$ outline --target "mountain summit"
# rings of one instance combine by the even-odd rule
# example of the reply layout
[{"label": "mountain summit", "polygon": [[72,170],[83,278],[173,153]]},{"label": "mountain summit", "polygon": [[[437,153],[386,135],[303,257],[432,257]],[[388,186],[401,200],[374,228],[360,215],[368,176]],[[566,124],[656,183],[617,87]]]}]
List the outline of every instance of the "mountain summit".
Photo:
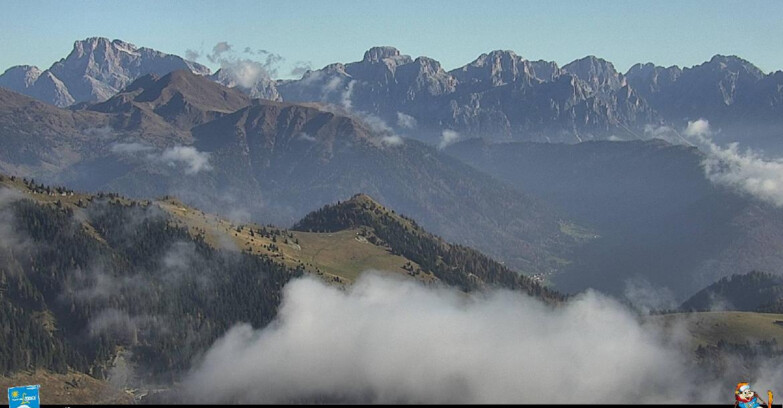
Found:
[{"label": "mountain summit", "polygon": [[74,47],[68,56],[55,63],[47,70],[42,72],[35,66],[17,66],[9,68],[0,78],[0,85],[51,104],[62,107],[81,102],[99,102],[110,98],[137,78],[147,74],[165,75],[174,70],[185,69],[201,75],[209,74],[209,68],[174,55],[166,54],[153,49],[141,47],[119,40],[111,40],[101,37],[93,37],[74,42]]},{"label": "mountain summit", "polygon": [[161,77],[153,73],[140,77],[122,91],[106,101],[88,106],[86,109],[99,112],[121,114],[129,119],[125,122],[141,121],[145,118],[158,117],[184,131],[188,131],[195,126],[212,120],[250,105],[250,98],[238,90],[226,88],[202,75],[198,75],[188,70],[175,70]]},{"label": "mountain summit", "polygon": [[348,200],[332,205],[327,205],[316,211],[310,213],[291,228],[296,231],[336,232],[348,229],[359,229],[374,242],[386,246],[394,253],[398,253],[420,265],[423,270],[430,271],[441,281],[468,291],[487,286],[502,287],[521,290],[546,301],[554,303],[564,300],[564,296],[543,286],[532,278],[515,272],[475,250],[464,246],[451,244],[421,228],[414,220],[399,214],[385,207],[366,194],[356,194]]},{"label": "mountain summit", "polygon": [[409,56],[401,55],[400,51],[394,47],[388,46],[380,46],[374,47],[365,52],[362,62],[379,62],[386,58],[393,59],[400,59],[405,61],[410,62],[411,60]]}]

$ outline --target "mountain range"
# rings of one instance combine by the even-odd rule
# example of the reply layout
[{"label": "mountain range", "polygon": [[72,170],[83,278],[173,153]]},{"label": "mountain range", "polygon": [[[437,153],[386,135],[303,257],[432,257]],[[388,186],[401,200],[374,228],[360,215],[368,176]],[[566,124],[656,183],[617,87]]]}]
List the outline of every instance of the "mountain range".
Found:
[{"label": "mountain range", "polygon": [[[418,135],[426,140],[437,139],[443,129],[450,129],[468,137],[478,136],[504,140],[551,141],[574,142],[612,137],[627,140],[648,138],[649,129],[665,125],[679,128],[700,118],[728,128],[753,125],[758,133],[778,135],[783,109],[783,71],[765,74],[749,62],[738,57],[717,55],[703,64],[689,68],[655,66],[651,63],[634,65],[626,74],[618,72],[611,62],[594,56],[588,56],[560,67],[555,62],[528,60],[508,50],[498,50],[483,54],[467,65],[447,72],[434,59],[423,57],[413,59],[390,47],[376,47],[366,52],[362,61],[345,64],[334,64],[305,74],[301,80],[278,81],[278,90],[283,100],[331,102],[376,115],[401,132]],[[415,121],[417,128],[409,127]]]},{"label": "mountain range", "polygon": [[0,137],[11,142],[0,164],[0,169],[89,191],[113,191],[139,198],[172,194],[202,209],[244,219],[255,219],[287,226],[316,208],[362,192],[416,219],[423,226],[451,241],[481,249],[519,270],[539,274],[554,269],[576,243],[559,227],[567,219],[536,199],[509,187],[422,142],[376,131],[357,118],[306,105],[257,100],[252,101],[243,94],[183,69],[159,78],[153,74],[142,77],[107,101],[70,110],[53,107],[1,89],[8,102],[0,105],[0,118],[7,118]]},{"label": "mountain range", "polygon": [[[695,148],[661,141],[590,142],[561,144],[499,139],[570,141],[634,134],[640,138],[655,136],[650,126],[670,127],[701,116],[725,128],[753,120],[778,132],[780,72],[767,75],[738,57],[717,57],[692,69],[638,64],[622,75],[607,61],[590,56],[560,67],[554,62],[526,60],[510,51],[493,51],[460,68],[447,72],[433,58],[412,58],[389,46],[369,49],[361,61],[309,71],[299,80],[274,81],[262,75],[240,82],[228,64],[213,74],[199,64],[115,40],[93,38],[76,42],[73,53],[48,70],[81,99],[63,109],[0,87],[0,171],[92,192],[113,191],[138,199],[173,195],[198,208],[240,220],[260,220],[287,227],[317,208],[362,193],[416,220],[423,227],[453,242],[477,249],[523,274],[533,275],[569,293],[591,287],[620,295],[634,276],[669,290],[680,300],[720,278],[756,269],[778,274],[783,263],[778,231],[783,224],[781,210],[711,183],[703,172],[704,154]],[[30,92],[40,76],[14,67],[0,78]],[[76,91],[81,80],[117,89],[112,94]]]},{"label": "mountain range", "polygon": [[481,55],[466,65],[447,72],[435,59],[422,56],[415,59],[392,47],[373,47],[357,62],[331,64],[321,69],[307,71],[299,80],[273,80],[261,67],[246,63],[226,64],[213,74],[204,66],[178,57],[116,40],[90,38],[76,42],[70,54],[44,71],[32,66],[14,66],[0,76],[1,86],[61,107],[81,102],[103,102],[137,78],[147,74],[162,76],[176,69],[186,69],[256,98],[290,102],[320,102],[372,116],[375,122],[400,134],[437,144],[444,130],[456,132],[464,137],[484,137],[501,140],[575,142],[611,138],[629,140],[650,138],[653,131],[662,126],[681,128],[688,122],[703,118],[721,127],[725,140],[755,139],[763,143],[780,136],[779,126],[783,117],[783,72],[764,73],[750,62],[736,56],[715,55],[712,59],[694,67],[662,67],[649,63],[633,65],[625,74],[618,72],[612,63],[595,56],[588,56],[562,66],[550,61],[526,59],[509,50],[496,50]]}]

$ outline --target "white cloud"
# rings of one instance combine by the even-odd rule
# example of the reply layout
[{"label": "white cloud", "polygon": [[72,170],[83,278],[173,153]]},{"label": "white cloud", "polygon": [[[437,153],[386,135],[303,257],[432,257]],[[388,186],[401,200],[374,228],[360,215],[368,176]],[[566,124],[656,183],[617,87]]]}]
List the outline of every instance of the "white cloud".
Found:
[{"label": "white cloud", "polygon": [[386,145],[391,146],[399,146],[403,144],[404,142],[402,138],[400,136],[396,135],[387,135],[381,137],[381,142]]},{"label": "white cloud", "polygon": [[[673,144],[683,144],[693,146],[691,142],[686,139],[678,132],[674,128],[667,126],[658,126],[647,124],[644,128],[644,136],[647,138],[654,138],[661,139]],[[696,130],[693,126],[692,131]]]},{"label": "white cloud", "polygon": [[276,319],[265,329],[255,330],[246,324],[237,325],[216,341],[184,383],[188,396],[203,403],[283,403],[312,401],[378,403],[630,403],[723,402],[726,390],[695,379],[688,365],[692,360],[674,349],[650,326],[640,324],[636,317],[615,302],[590,291],[555,309],[519,292],[501,291],[470,295],[451,289],[428,287],[411,280],[404,281],[366,272],[349,288],[342,290],[308,277],[293,281],[284,288],[284,297]]},{"label": "white cloud", "polygon": [[315,142],[316,140],[316,138],[310,135],[305,132],[300,132],[296,137],[296,139],[311,142]]},{"label": "white cloud", "polygon": [[417,122],[415,118],[411,116],[401,112],[397,112],[397,125],[402,128],[411,129],[415,128],[417,126]]},{"label": "white cloud", "polygon": [[[172,167],[183,166],[185,174],[194,174],[204,171],[213,170],[209,162],[209,153],[199,151],[195,148],[191,146],[185,146],[179,145],[166,148],[160,151],[155,147],[145,143],[137,142],[122,143],[118,142],[112,144],[110,147],[111,152],[121,155],[142,157],[149,162],[154,163],[162,163]],[[139,153],[145,153],[143,156]]]},{"label": "white cloud", "polygon": [[168,164],[170,166],[175,166],[178,164],[184,164],[186,174],[195,174],[202,171],[207,171],[213,169],[209,163],[209,154],[205,152],[201,152],[191,146],[175,146],[164,149],[160,155],[154,158]]},{"label": "white cloud", "polygon": [[305,85],[310,86],[322,81],[324,76],[323,72],[319,70],[314,71],[306,72],[303,76],[300,83]]},{"label": "white cloud", "polygon": [[294,65],[290,72],[290,75],[300,77],[304,75],[307,72],[312,70],[312,63],[309,61],[297,61]]},{"label": "white cloud", "polygon": [[670,310],[677,309],[679,304],[673,291],[667,287],[659,287],[654,285],[642,276],[635,276],[628,279],[624,282],[625,285],[623,293],[625,300],[637,310],[644,313],[659,310]]},{"label": "white cloud", "polygon": [[86,270],[78,268],[72,271],[68,276],[64,283],[65,290],[64,293],[67,293],[67,299],[82,302],[88,302],[98,299],[108,299],[118,295],[124,289],[142,287],[145,282],[140,284],[141,279],[135,279],[124,277],[112,276],[96,264]]},{"label": "white cloud", "polygon": [[145,152],[150,151],[155,149],[153,146],[142,143],[136,142],[124,143],[118,142],[112,144],[110,148],[111,152],[118,154],[125,155],[130,155],[141,152]]},{"label": "white cloud", "polygon": [[[352,79],[348,84],[345,90],[341,95],[340,103],[343,108],[349,111],[353,110],[352,109],[352,96],[354,88],[356,81]],[[333,79],[327,85],[327,90],[331,86]]]},{"label": "white cloud", "polygon": [[710,126],[708,121],[704,119],[699,119],[695,121],[689,121],[687,127],[683,133],[687,136],[706,136],[711,134]]},{"label": "white cloud", "polygon": [[441,140],[438,146],[438,149],[443,149],[449,145],[454,143],[459,140],[460,136],[458,132],[453,130],[447,129],[443,130]]},{"label": "white cloud", "polygon": [[218,42],[213,48],[212,54],[206,56],[210,61],[214,63],[220,60],[221,56],[225,53],[231,51],[232,47],[231,45],[224,41],[222,42]]},{"label": "white cloud", "polygon": [[687,129],[683,133],[696,143],[707,154],[703,164],[707,178],[717,184],[727,186],[777,206],[783,206],[783,158],[764,158],[758,153],[750,149],[740,152],[738,143],[731,143],[724,147],[718,145],[711,140],[713,133],[707,120],[701,119],[688,123]]},{"label": "white cloud", "polygon": [[369,113],[363,112],[354,112],[355,115],[371,128],[372,131],[379,133],[393,133],[393,130],[384,120],[377,116]]},{"label": "white cloud", "polygon": [[108,308],[101,311],[88,322],[87,332],[91,336],[97,336],[103,333],[111,334],[112,336],[121,338],[125,341],[132,342],[136,342],[136,336],[141,332],[151,330],[162,331],[166,331],[164,320],[156,316],[145,315],[133,316],[124,311],[112,308]]},{"label": "white cloud", "polygon": [[650,124],[646,124],[644,128],[644,132],[648,137],[659,138],[667,138],[669,135],[674,134],[675,130],[673,128],[666,126],[657,126]]},{"label": "white cloud", "polygon": [[252,88],[258,83],[270,77],[264,65],[259,62],[246,59],[241,59],[237,60],[225,60],[221,61],[221,73],[228,79],[227,86],[239,86],[248,89]]},{"label": "white cloud", "polygon": [[764,159],[758,154],[749,149],[744,152],[740,152],[737,143],[730,144],[725,148],[720,147],[709,141],[708,145],[709,153],[704,163],[707,176],[710,180],[716,183],[733,187],[777,206],[783,206],[783,162],[780,158]]},{"label": "white cloud", "polygon": [[360,120],[368,126],[373,133],[380,135],[379,139],[382,144],[389,146],[399,146],[405,143],[404,142],[403,138],[393,132],[394,131],[384,120],[377,116],[367,112],[360,111],[352,112],[354,117]]},{"label": "white cloud", "polygon": [[[323,93],[326,94],[333,92],[339,89],[342,84],[342,78],[338,77],[331,77],[326,83],[323,87]],[[307,81],[313,81],[320,80],[323,75],[320,71],[308,77]]]},{"label": "white cloud", "polygon": [[238,86],[248,89],[253,89],[257,84],[276,76],[279,63],[285,59],[281,56],[262,49],[254,51],[249,47],[245,47],[242,53],[234,52],[233,47],[226,42],[218,42],[213,48],[212,54],[207,55],[208,60],[213,63],[220,63],[221,82],[230,87]]},{"label": "white cloud", "polygon": [[198,51],[190,49],[185,50],[185,59],[192,61],[199,59],[201,55]]}]

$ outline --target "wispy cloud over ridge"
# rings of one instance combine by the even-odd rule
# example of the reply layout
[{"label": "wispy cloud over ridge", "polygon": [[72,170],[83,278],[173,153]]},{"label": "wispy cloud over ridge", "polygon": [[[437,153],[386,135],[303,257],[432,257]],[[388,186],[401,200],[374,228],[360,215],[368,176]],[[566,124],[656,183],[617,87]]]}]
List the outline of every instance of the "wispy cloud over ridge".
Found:
[{"label": "wispy cloud over ridge", "polygon": [[716,144],[712,139],[714,132],[707,120],[701,119],[689,122],[683,134],[693,141],[707,154],[703,163],[707,179],[717,184],[727,186],[779,207],[783,206],[783,158],[764,158],[762,154],[751,149],[740,150],[740,143],[730,143],[724,147]]},{"label": "wispy cloud over ridge", "polygon": [[171,167],[175,167],[182,166],[184,173],[190,175],[196,174],[203,171],[209,171],[213,169],[209,161],[210,155],[206,152],[202,152],[191,146],[185,146],[179,145],[168,147],[162,150],[148,144],[140,142],[115,142],[110,147],[110,152],[120,155],[139,157],[151,163],[161,163]]},{"label": "wispy cloud over ridge", "polygon": [[458,141],[460,137],[460,134],[453,130],[447,129],[442,131],[441,139],[438,146],[438,149],[443,149],[452,144]]}]

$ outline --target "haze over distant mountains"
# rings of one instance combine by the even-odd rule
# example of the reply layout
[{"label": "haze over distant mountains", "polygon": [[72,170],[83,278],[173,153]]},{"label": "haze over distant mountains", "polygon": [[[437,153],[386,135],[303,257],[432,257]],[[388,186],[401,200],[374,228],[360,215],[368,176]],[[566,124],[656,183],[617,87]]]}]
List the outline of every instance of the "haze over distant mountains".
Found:
[{"label": "haze over distant mountains", "polygon": [[[527,60],[509,51],[493,51],[460,68],[446,72],[437,61],[426,57],[412,58],[389,46],[369,49],[361,61],[309,71],[299,80],[274,81],[256,66],[224,65],[216,74],[193,62],[115,40],[93,38],[77,42],[73,52],[45,73],[63,84],[56,93],[74,99],[67,109],[51,106],[69,98],[38,101],[10,90],[0,89],[0,171],[89,191],[110,191],[144,199],[171,194],[192,205],[237,219],[288,225],[319,207],[362,193],[409,217],[445,239],[480,250],[521,273],[534,274],[571,292],[593,287],[621,294],[631,276],[668,289],[678,300],[723,277],[756,269],[776,273],[783,269],[778,231],[783,222],[781,209],[716,185],[705,176],[703,151],[660,141],[615,143],[541,144],[528,141],[652,138],[667,132],[675,134],[689,121],[706,118],[720,128],[769,128],[772,136],[781,129],[781,73],[764,74],[744,59],[719,56],[692,69],[638,64],[622,75],[608,61],[590,56],[560,67],[552,62]],[[42,74],[33,67],[13,67],[0,77],[1,82],[41,100]],[[458,141],[479,136],[485,140]]]},{"label": "haze over distant mountains", "polygon": [[116,191],[136,197],[155,197],[171,193],[203,209],[242,219],[256,219],[287,226],[311,211],[362,192],[434,229],[436,233],[456,242],[481,249],[532,274],[554,269],[553,257],[563,256],[573,241],[559,231],[562,216],[547,209],[546,205],[422,143],[375,131],[355,118],[308,106],[250,99],[243,94],[182,69],[159,78],[153,74],[140,78],[112,99],[73,110],[56,108],[0,88],[0,136],[7,147],[0,158],[0,170],[63,184],[90,191]]},{"label": "haze over distant mountains", "polygon": [[563,291],[576,291],[591,287],[610,293],[630,295],[637,291],[649,291],[653,288],[665,288],[670,301],[687,295],[724,277],[757,269],[777,274],[783,271],[783,212],[779,207],[738,195],[735,191],[713,183],[705,177],[702,165],[706,155],[694,147],[670,144],[661,140],[620,142],[600,141],[572,144],[517,142],[491,144],[474,138],[448,146],[446,152],[520,190],[546,201],[580,225],[591,227],[599,236],[578,249],[562,272],[551,280]]},{"label": "haze over distant mountains", "polygon": [[411,137],[438,144],[445,130],[457,132],[461,137],[478,136],[506,140],[574,142],[612,137],[626,140],[648,138],[658,126],[680,127],[688,121],[704,118],[730,132],[751,127],[755,138],[764,139],[780,135],[777,125],[783,121],[783,71],[765,74],[751,63],[736,56],[717,55],[705,63],[689,68],[655,66],[651,63],[636,64],[623,75],[610,62],[594,56],[588,56],[560,67],[555,62],[528,60],[508,50],[491,51],[462,67],[446,72],[435,59],[422,56],[415,59],[392,47],[373,47],[357,62],[331,64],[321,69],[308,71],[298,80],[272,80],[260,65],[238,63],[225,65],[216,73],[197,63],[118,40],[90,38],[75,42],[73,52],[46,70],[24,65],[10,68],[0,77],[0,85],[57,106],[106,100],[138,77],[151,73],[162,76],[175,69],[186,69],[230,87],[236,87],[252,97],[293,102],[320,102],[371,115],[379,124]]}]

